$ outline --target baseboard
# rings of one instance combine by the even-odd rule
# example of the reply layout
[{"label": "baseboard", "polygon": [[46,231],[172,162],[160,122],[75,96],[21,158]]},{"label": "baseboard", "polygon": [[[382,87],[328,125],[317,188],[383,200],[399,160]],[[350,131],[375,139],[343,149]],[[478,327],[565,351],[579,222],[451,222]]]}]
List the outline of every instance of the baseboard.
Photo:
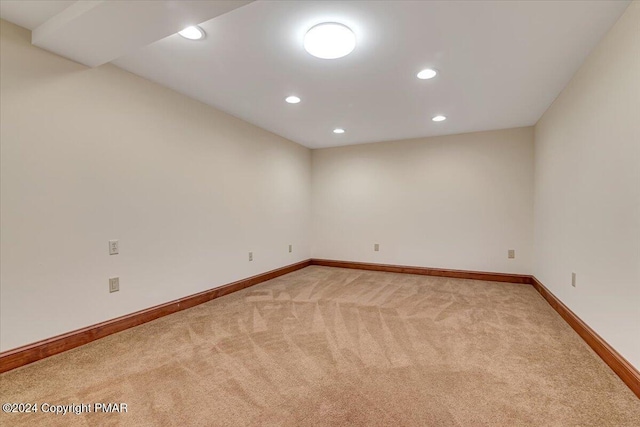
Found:
[{"label": "baseboard", "polygon": [[107,336],[145,323],[176,312],[187,309],[222,296],[309,266],[310,260],[300,262],[225,285],[163,304],[100,323],[18,348],[0,353],[0,373],[8,371],[88,343]]},{"label": "baseboard", "polygon": [[556,311],[601,358],[640,399],[640,372],[614,349],[601,337],[565,305],[532,275],[524,275],[456,270],[396,265],[317,259],[311,259],[309,264],[321,266],[410,274],[424,275],[477,280],[505,282],[527,284],[532,285]]},{"label": "baseboard", "polygon": [[444,269],[423,267],[381,264],[319,259],[311,259],[311,264],[314,265],[355,269],[377,271],[399,273],[422,275],[467,279],[527,284],[531,284],[531,275],[524,275],[473,271]]},{"label": "baseboard", "polygon": [[318,259],[310,259],[212,289],[114,319],[4,352],[0,354],[0,373],[5,372],[77,347],[107,336],[179,311],[184,310],[225,295],[312,265],[398,273],[526,284],[531,284],[559,314],[584,340],[640,399],[640,372],[615,350],[533,276],[512,274],[443,269]]},{"label": "baseboard", "polygon": [[640,399],[640,372],[632,365],[564,304],[539,281],[533,276],[531,276],[531,283],[534,287],[556,311],[600,357],[620,378]]}]

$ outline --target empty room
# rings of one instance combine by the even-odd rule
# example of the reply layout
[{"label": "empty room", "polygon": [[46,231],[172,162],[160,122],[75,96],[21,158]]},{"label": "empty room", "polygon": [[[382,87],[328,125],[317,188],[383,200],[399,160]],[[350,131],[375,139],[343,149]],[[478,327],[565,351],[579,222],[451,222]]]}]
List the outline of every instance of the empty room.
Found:
[{"label": "empty room", "polygon": [[640,0],[384,1],[159,0],[0,0],[0,426],[552,426],[639,427],[640,417]]}]

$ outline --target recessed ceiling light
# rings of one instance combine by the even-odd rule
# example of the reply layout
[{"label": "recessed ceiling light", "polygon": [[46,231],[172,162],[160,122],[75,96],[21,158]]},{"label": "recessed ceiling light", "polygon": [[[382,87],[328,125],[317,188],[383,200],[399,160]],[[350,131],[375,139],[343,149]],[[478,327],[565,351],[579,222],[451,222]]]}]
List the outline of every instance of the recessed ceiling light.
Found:
[{"label": "recessed ceiling light", "polygon": [[183,30],[178,33],[179,34],[183,37],[188,39],[191,40],[199,40],[203,38],[204,38],[205,34],[203,30],[199,27],[197,26],[189,26]]},{"label": "recessed ceiling light", "polygon": [[337,128],[333,130],[333,133],[337,134],[341,134],[345,133],[345,130],[341,128]]},{"label": "recessed ceiling light", "polygon": [[432,118],[432,121],[436,122],[440,122],[446,120],[446,116],[442,115],[437,115]]},{"label": "recessed ceiling light", "polygon": [[346,56],[354,50],[356,43],[355,35],[352,30],[344,25],[337,23],[322,23],[311,28],[306,34],[304,38],[304,48],[309,54],[322,59],[335,59]]},{"label": "recessed ceiling light", "polygon": [[301,100],[299,97],[295,96],[291,95],[293,96],[289,96],[284,100],[288,103],[292,104],[296,104],[300,102]]},{"label": "recessed ceiling light", "polygon": [[423,69],[425,70],[421,70],[417,75],[418,78],[421,79],[430,79],[436,76],[437,75],[437,71],[432,69]]}]

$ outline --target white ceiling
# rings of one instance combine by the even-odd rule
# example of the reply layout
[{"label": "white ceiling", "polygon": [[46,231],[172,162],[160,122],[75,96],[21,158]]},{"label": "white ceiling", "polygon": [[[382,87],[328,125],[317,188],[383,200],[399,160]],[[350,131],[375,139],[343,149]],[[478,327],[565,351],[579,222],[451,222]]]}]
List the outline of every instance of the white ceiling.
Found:
[{"label": "white ceiling", "polygon": [[26,0],[0,0],[1,12],[21,22],[30,24],[32,32],[32,44],[88,66],[95,67],[103,64],[135,51],[156,41],[176,33],[189,25],[207,21],[251,2],[251,0],[227,0],[205,1],[193,0],[149,1],[127,0],[55,1],[46,2]]},{"label": "white ceiling", "polygon": [[[118,66],[223,110],[275,133],[312,148],[533,125],[564,87],[592,49],[628,6],[629,1],[538,1],[255,1],[200,24],[208,35],[204,41],[189,41],[175,34],[140,48],[140,39],[132,40],[128,54],[112,62]],[[327,21],[342,22],[356,32],[357,47],[349,56],[335,60],[317,59],[306,53],[302,46],[304,33],[313,25]],[[1,17],[23,25],[43,25],[42,10],[30,6],[27,17],[9,13],[2,0]],[[428,66],[441,72],[435,79],[423,81],[414,76],[419,70]],[[302,102],[295,105],[285,103],[283,98],[292,94],[302,97]],[[446,114],[448,121],[435,123],[430,119],[435,114]],[[337,126],[347,130],[342,136],[331,133]],[[112,25],[114,35],[123,29]],[[142,20],[140,26],[153,25]],[[35,3],[70,3],[48,1]]]},{"label": "white ceiling", "polygon": [[0,17],[8,21],[28,29],[33,30],[51,18],[76,2],[75,0],[0,0]]}]

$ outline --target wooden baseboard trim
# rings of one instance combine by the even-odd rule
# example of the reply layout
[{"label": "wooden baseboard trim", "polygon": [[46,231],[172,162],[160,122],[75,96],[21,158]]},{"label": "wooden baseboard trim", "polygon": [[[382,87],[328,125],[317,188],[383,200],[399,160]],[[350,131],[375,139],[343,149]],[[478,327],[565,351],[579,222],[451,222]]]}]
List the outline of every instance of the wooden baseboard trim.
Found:
[{"label": "wooden baseboard trim", "polygon": [[8,351],[0,353],[0,373],[12,370],[48,357],[77,347],[107,336],[192,307],[228,294],[312,265],[398,273],[526,284],[531,284],[559,314],[603,360],[640,399],[640,372],[585,323],[541,283],[534,276],[498,273],[379,264],[319,259],[310,259],[264,273],[150,308]]},{"label": "wooden baseboard trim", "polygon": [[640,399],[640,372],[633,366],[601,337],[574,313],[552,293],[539,281],[533,276],[531,276],[531,283],[534,287],[542,296],[555,310],[601,358]]},{"label": "wooden baseboard trim", "polygon": [[408,266],[379,264],[321,259],[311,259],[309,264],[313,265],[376,271],[423,275],[502,282],[529,284],[533,286],[551,306],[602,359],[640,399],[640,372],[614,349],[601,337],[565,305],[540,282],[534,276],[498,273],[443,269]]},{"label": "wooden baseboard trim", "polygon": [[300,262],[225,285],[163,304],[123,316],[31,344],[4,352],[0,353],[0,373],[8,371],[88,343],[107,336],[148,322],[179,311],[187,309],[222,296],[257,284],[309,266],[312,261],[307,260]]},{"label": "wooden baseboard trim", "polygon": [[345,268],[398,273],[446,277],[453,278],[503,282],[526,284],[531,284],[531,276],[525,275],[473,271],[442,269],[422,267],[395,265],[355,262],[319,259],[311,259],[311,265]]}]

